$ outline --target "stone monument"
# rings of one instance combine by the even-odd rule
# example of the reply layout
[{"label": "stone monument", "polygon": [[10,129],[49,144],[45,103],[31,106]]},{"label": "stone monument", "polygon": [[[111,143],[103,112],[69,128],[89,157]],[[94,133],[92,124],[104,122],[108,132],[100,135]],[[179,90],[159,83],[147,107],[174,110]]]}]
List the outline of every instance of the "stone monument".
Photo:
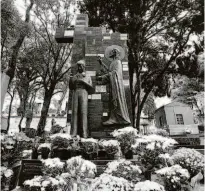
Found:
[{"label": "stone monument", "polygon": [[[87,128],[89,131],[89,136],[94,137],[107,137],[111,131],[128,126],[133,124],[132,107],[129,77],[127,43],[127,34],[113,33],[112,34],[108,33],[104,27],[88,27],[88,16],[85,14],[78,14],[76,20],[75,28],[65,29],[62,27],[57,29],[56,34],[56,41],[60,43],[73,43],[73,50],[71,63],[72,69],[72,74],[77,74],[78,68],[77,70],[76,63],[80,60],[85,60],[85,74],[91,78],[94,91],[91,93],[88,92],[88,99]],[[70,122],[75,112],[72,106],[72,94],[75,92],[70,92],[68,106],[67,121]],[[106,56],[107,55],[114,51],[117,54],[115,58]],[[104,82],[106,75],[110,78],[106,83]],[[121,115],[116,116],[115,112]],[[99,65],[99,60],[103,64]],[[119,79],[121,83],[116,83]],[[115,123],[110,122],[115,119]],[[113,72],[113,75],[107,75]],[[116,49],[113,49],[113,45]]]}]

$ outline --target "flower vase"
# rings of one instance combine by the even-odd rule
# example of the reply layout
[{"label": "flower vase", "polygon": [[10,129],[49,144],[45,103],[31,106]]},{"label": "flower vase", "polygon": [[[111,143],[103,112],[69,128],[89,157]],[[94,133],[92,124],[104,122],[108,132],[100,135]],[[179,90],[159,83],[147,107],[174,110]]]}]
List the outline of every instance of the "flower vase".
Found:
[{"label": "flower vase", "polygon": [[151,182],[151,175],[152,171],[151,170],[147,170],[144,172],[144,176],[146,180],[150,180]]},{"label": "flower vase", "polygon": [[38,152],[36,148],[35,148],[31,150],[33,151],[32,152],[31,159],[38,159]]},{"label": "flower vase", "polygon": [[110,160],[114,160],[115,158],[115,154],[114,153],[112,154],[108,154],[107,152],[107,159]]},{"label": "flower vase", "polygon": [[133,159],[133,154],[132,150],[128,150],[124,155],[125,155],[125,159]]},{"label": "flower vase", "polygon": [[48,159],[48,158],[50,151],[45,151],[44,153],[43,151],[41,155],[42,159]]}]

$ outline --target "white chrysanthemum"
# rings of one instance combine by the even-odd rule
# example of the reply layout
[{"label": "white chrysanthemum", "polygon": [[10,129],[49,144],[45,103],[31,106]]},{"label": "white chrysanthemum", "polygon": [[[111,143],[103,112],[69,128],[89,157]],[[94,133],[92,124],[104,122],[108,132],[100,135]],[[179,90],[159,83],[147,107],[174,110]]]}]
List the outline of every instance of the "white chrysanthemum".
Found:
[{"label": "white chrysanthemum", "polygon": [[126,179],[113,176],[112,176],[108,174],[103,174],[99,177],[95,178],[92,183],[91,186],[91,190],[96,191],[127,191],[131,190],[131,184]]},{"label": "white chrysanthemum", "polygon": [[97,139],[89,138],[81,138],[81,142],[87,142],[98,143],[98,140]]},{"label": "white chrysanthemum", "polygon": [[4,176],[7,178],[11,177],[13,175],[13,171],[10,169],[8,169],[4,171]]},{"label": "white chrysanthemum", "polygon": [[115,146],[118,147],[119,146],[119,142],[116,140],[105,140],[101,142],[102,146],[107,147],[111,146]]},{"label": "white chrysanthemum", "polygon": [[44,166],[45,166],[49,168],[57,167],[62,169],[63,168],[65,163],[63,162],[58,158],[52,158],[54,159],[49,158],[45,160],[41,159],[43,160],[41,160]]},{"label": "white chrysanthemum", "polygon": [[52,140],[57,137],[59,137],[64,138],[69,140],[72,139],[72,136],[68,134],[62,133],[57,133],[55,134],[54,134],[50,136],[51,140]]},{"label": "white chrysanthemum", "polygon": [[147,181],[139,182],[134,186],[134,191],[165,191],[164,186],[161,185],[157,183],[152,181],[146,180]]},{"label": "white chrysanthemum", "polygon": [[43,143],[39,145],[38,150],[40,150],[42,148],[47,148],[51,150],[51,143]]},{"label": "white chrysanthemum", "polygon": [[136,137],[138,134],[136,133],[138,133],[137,129],[132,127],[126,127],[124,128],[115,130],[111,133],[114,137],[118,137],[120,135],[127,133],[133,133]]}]

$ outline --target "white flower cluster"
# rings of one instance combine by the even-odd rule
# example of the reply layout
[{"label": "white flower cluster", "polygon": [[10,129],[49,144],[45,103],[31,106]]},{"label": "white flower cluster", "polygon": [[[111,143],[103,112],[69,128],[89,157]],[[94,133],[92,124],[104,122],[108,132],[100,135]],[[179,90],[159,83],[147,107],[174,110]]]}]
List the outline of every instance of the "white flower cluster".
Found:
[{"label": "white flower cluster", "polygon": [[66,163],[62,162],[59,158],[49,158],[45,160],[41,159],[43,160],[41,160],[44,166],[51,168],[57,167],[63,169],[63,168],[65,164]]},{"label": "white flower cluster", "polygon": [[81,142],[85,143],[85,142],[98,143],[98,140],[97,139],[89,138],[81,138]]},{"label": "white flower cluster", "polygon": [[169,176],[174,175],[176,175],[176,173],[180,174],[181,177],[186,177],[188,179],[190,177],[189,173],[187,169],[183,169],[180,165],[177,164],[170,167],[166,167],[156,171],[157,174]]},{"label": "white flower cluster", "polygon": [[130,127],[126,127],[124,128],[115,130],[110,134],[113,135],[115,137],[117,137],[124,134],[129,133],[133,133],[134,137],[135,136],[139,135],[137,134],[138,132],[136,128]]},{"label": "white flower cluster", "polygon": [[56,139],[54,138],[59,137],[70,140],[72,139],[72,136],[68,134],[62,133],[58,133],[54,134],[50,136],[51,140]]},{"label": "white flower cluster", "polygon": [[13,175],[13,171],[10,169],[4,166],[2,166],[1,169],[1,179],[2,177],[9,178]]},{"label": "white flower cluster", "polygon": [[42,169],[45,175],[53,176],[55,177],[56,175],[60,174],[64,171],[65,163],[60,161],[60,159],[58,158],[52,158],[54,159],[49,158],[45,160],[42,159],[42,161],[41,159],[43,167]]},{"label": "white flower cluster", "polygon": [[203,171],[204,167],[204,155],[194,149],[185,148],[182,148],[175,150],[174,154],[171,157],[171,158],[175,164],[178,164],[182,166],[182,167],[187,169],[192,176],[196,175],[198,172]]},{"label": "white flower cluster", "polygon": [[30,155],[31,157],[32,151],[33,150],[23,150],[22,153],[22,157],[24,158],[28,158]]},{"label": "white flower cluster", "polygon": [[99,177],[95,178],[92,183],[91,186],[91,190],[94,191],[129,191],[133,188],[131,188],[131,184],[125,179],[124,178],[120,178],[113,176],[112,176],[108,174],[103,174]]},{"label": "white flower cluster", "polygon": [[35,176],[34,178],[30,180],[26,180],[24,183],[24,187],[25,185],[28,189],[37,190],[45,191],[50,190],[56,190],[59,184],[59,181],[56,179],[52,177],[44,176]]},{"label": "white flower cluster", "polygon": [[72,176],[77,178],[78,177],[84,177],[91,178],[95,176],[95,174],[97,171],[96,165],[90,161],[82,159],[81,156],[75,156],[77,157],[72,157],[72,158],[66,161],[66,168],[67,172],[71,174]]},{"label": "white flower cluster", "polygon": [[116,140],[103,140],[101,143],[102,146],[105,147],[114,146],[118,147],[119,146],[119,142]]},{"label": "white flower cluster", "polygon": [[13,137],[18,141],[34,141],[34,139],[32,138],[27,137],[25,133],[21,132],[17,133],[15,133]]},{"label": "white flower cluster", "polygon": [[124,172],[120,173],[122,174],[126,174],[125,175],[129,174],[129,172],[138,172],[136,173],[141,174],[142,172],[139,166],[137,165],[135,165],[130,161],[123,159],[119,159],[121,160],[116,160],[108,163],[108,166],[106,170],[105,169],[105,173],[110,174],[111,174],[115,171],[121,171],[117,169],[121,166],[124,168]]},{"label": "white flower cluster", "polygon": [[132,146],[133,149],[139,148],[140,144],[144,144],[146,145],[146,149],[153,150],[157,149],[155,148],[160,148],[164,150],[169,148],[173,146],[175,146],[173,145],[178,143],[174,140],[175,139],[165,137],[158,135],[153,134],[151,135],[144,135],[139,138],[136,139],[136,143],[133,145]]},{"label": "white flower cluster", "polygon": [[136,184],[135,183],[134,190],[135,191],[165,191],[164,186],[161,185],[157,183],[152,181],[146,180],[147,181],[139,182]]},{"label": "white flower cluster", "polygon": [[186,184],[187,184],[187,182],[190,177],[189,173],[187,169],[183,169],[180,165],[177,164],[170,167],[166,167],[156,171],[156,173],[163,177],[164,177],[166,185],[173,187],[171,188],[172,190],[181,189],[182,186]]},{"label": "white flower cluster", "polygon": [[51,143],[43,143],[39,145],[38,150],[39,150],[43,148],[47,148],[51,150]]}]

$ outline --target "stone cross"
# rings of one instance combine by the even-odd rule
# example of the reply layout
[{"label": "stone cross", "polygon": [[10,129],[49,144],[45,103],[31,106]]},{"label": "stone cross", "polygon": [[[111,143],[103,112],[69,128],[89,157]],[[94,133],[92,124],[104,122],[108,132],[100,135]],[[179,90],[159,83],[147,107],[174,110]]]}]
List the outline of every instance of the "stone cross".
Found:
[{"label": "stone cross", "polygon": [[[59,43],[73,43],[73,51],[72,55],[71,66],[75,66],[77,61],[85,58],[86,66],[86,74],[91,76],[93,84],[95,88],[95,92],[88,96],[88,128],[90,132],[90,136],[95,137],[104,137],[108,136],[110,132],[118,128],[123,128],[119,126],[106,127],[102,125],[102,122],[107,120],[109,115],[109,85],[96,85],[96,75],[101,73],[101,66],[97,60],[99,56],[103,57],[103,62],[109,66],[110,62],[104,56],[105,48],[111,45],[118,45],[122,47],[125,51],[125,56],[122,61],[123,69],[123,79],[125,90],[126,100],[131,121],[133,123],[131,98],[129,74],[128,61],[127,36],[127,34],[115,33],[109,34],[104,27],[88,27],[88,15],[84,14],[78,14],[76,20],[75,28],[71,28],[67,30],[65,30],[62,28],[57,29],[56,34],[56,41]],[[68,112],[67,121],[70,122],[72,112],[71,107],[72,97],[72,93],[69,94],[68,108]],[[75,74],[76,73],[76,69],[72,67],[72,73]]]}]

